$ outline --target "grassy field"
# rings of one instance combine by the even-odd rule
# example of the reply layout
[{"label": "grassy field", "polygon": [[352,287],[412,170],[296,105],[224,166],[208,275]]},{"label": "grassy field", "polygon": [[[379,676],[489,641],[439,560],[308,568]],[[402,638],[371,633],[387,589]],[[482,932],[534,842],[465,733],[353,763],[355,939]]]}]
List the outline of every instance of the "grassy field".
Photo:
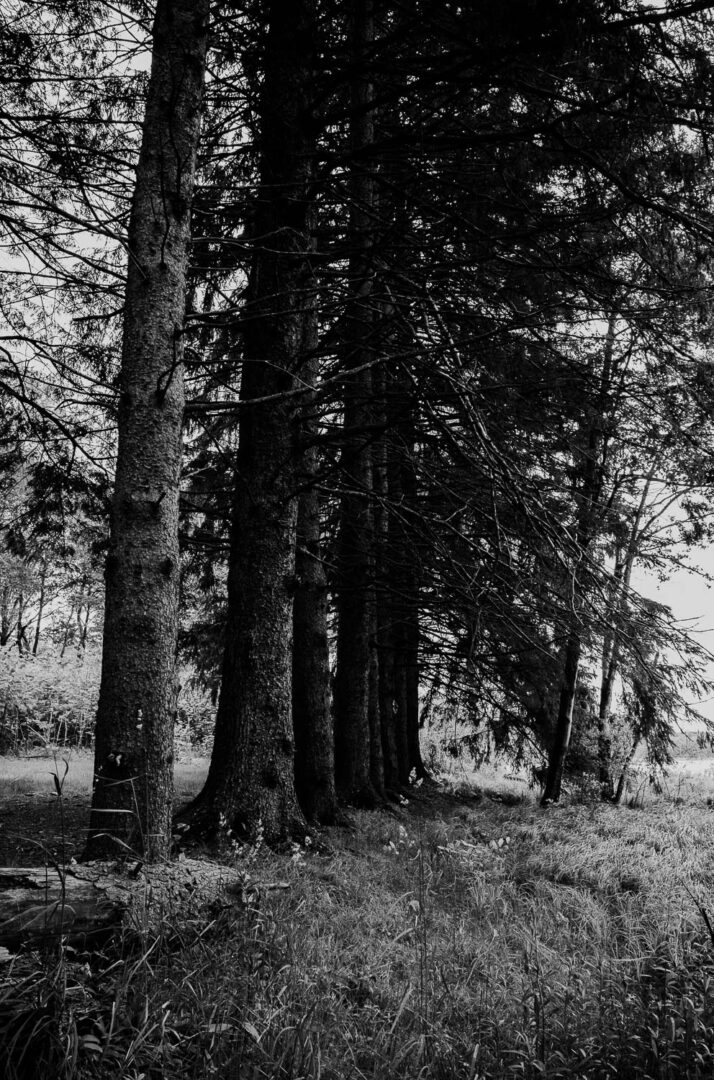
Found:
[{"label": "grassy field", "polygon": [[[52,776],[57,770],[61,777],[65,771],[65,762],[68,767],[64,783],[66,795],[90,799],[93,771],[93,754],[88,751],[59,750],[55,753],[42,753],[28,757],[0,756],[0,799],[14,793],[46,795],[55,791]],[[200,758],[177,763],[173,772],[177,797],[189,797],[198,790],[207,772],[208,760]]]},{"label": "grassy field", "polygon": [[[169,911],[160,939],[123,941],[97,957],[21,957],[6,964],[0,995],[0,1020],[28,1000],[45,1001],[55,993],[55,1019],[46,1023],[66,1077],[284,1078],[294,1080],[550,1078],[710,1078],[714,1073],[714,862],[714,812],[708,806],[714,787],[711,757],[680,761],[661,795],[631,793],[636,809],[570,801],[542,811],[524,781],[490,769],[477,776],[457,765],[439,792],[419,790],[409,806],[393,812],[355,813],[350,826],[327,830],[328,855],[297,847],[282,856],[264,850],[232,851],[225,857],[244,874],[246,903],[200,915]],[[24,791],[47,776],[47,762],[2,762],[1,779]],[[69,782],[88,795],[90,777],[85,759],[71,761]],[[202,778],[196,764],[180,767],[187,794]]]}]

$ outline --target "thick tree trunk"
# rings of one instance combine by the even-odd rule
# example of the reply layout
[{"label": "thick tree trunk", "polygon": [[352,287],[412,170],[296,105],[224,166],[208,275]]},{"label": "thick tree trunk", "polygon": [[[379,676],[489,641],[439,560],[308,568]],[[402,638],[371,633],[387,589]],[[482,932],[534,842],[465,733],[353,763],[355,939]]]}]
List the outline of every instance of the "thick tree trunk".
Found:
[{"label": "thick tree trunk", "polygon": [[298,0],[286,7],[275,0],[270,4],[260,111],[261,176],[254,217],[253,239],[254,255],[243,329],[242,404],[228,584],[228,616],[214,747],[206,785],[196,801],[181,815],[197,830],[214,830],[222,821],[239,838],[252,839],[260,833],[269,844],[307,832],[295,791],[292,707],[292,617],[296,586],[295,557],[299,471],[299,399],[290,392],[301,388],[306,361],[305,335],[314,307],[310,194],[315,148],[315,123],[309,99],[315,68],[316,28],[314,0]]},{"label": "thick tree trunk", "polygon": [[[344,490],[341,503],[336,576],[337,651],[334,693],[336,783],[339,795],[352,805],[375,805],[381,797],[383,768],[375,768],[375,758],[382,743],[375,738],[374,707],[373,637],[374,633],[373,498],[373,472],[372,451],[363,432],[372,423],[372,376],[368,364],[373,359],[374,305],[373,227],[374,181],[368,165],[355,166],[351,185],[350,236],[351,247],[343,361],[347,371],[344,387],[344,426],[346,437],[341,461]],[[363,68],[366,52],[373,40],[374,28],[371,0],[354,0],[352,30],[353,52],[358,71],[352,87],[352,141],[355,151],[371,146],[374,138],[373,87]]]},{"label": "thick tree trunk", "polygon": [[150,860],[167,855],[170,842],[173,759],[173,728],[177,695],[175,667],[179,578],[178,511],[183,411],[183,342],[190,217],[199,131],[208,24],[208,0],[159,0],[154,21],[152,66],[129,231],[129,257],[124,315],[118,450],[109,553],[107,557],[103,661],[96,730],[95,777],[87,854],[143,849]]}]

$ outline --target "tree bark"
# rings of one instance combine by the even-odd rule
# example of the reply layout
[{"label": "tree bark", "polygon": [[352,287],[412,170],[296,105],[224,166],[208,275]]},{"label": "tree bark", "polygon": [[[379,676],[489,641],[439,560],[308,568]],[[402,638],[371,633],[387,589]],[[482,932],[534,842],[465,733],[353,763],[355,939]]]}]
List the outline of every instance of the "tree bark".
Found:
[{"label": "tree bark", "polygon": [[27,645],[26,633],[25,632],[26,628],[22,621],[24,615],[26,602],[24,592],[20,590],[17,603],[18,609],[15,632],[16,643],[19,654],[23,652],[23,644]]},{"label": "tree bark", "polygon": [[3,584],[0,602],[0,646],[5,646],[8,642],[12,634],[12,627],[10,619],[10,606],[9,602],[10,592],[10,588],[8,584]]},{"label": "tree bark", "polygon": [[[335,820],[336,796],[334,776],[334,738],[330,705],[327,579],[322,555],[320,533],[320,497],[317,485],[318,451],[312,446],[303,455],[301,468],[303,489],[299,496],[297,523],[296,588],[293,617],[292,711],[295,742],[295,783],[299,802],[308,819],[327,824]],[[306,439],[316,426],[307,413],[301,428]],[[315,377],[315,365],[310,363],[310,382]]]},{"label": "tree bark", "polygon": [[190,218],[199,133],[209,13],[208,0],[159,0],[154,21],[152,65],[128,236],[129,257],[125,301],[120,386],[118,448],[106,582],[103,662],[96,730],[95,777],[87,853],[93,857],[108,851],[143,850],[151,860],[165,856],[169,851],[173,777],[173,728],[177,697],[175,666],[179,578],[178,513],[184,395],[183,378],[183,345]]},{"label": "tree bark", "polygon": [[396,701],[393,593],[395,568],[390,547],[391,526],[389,476],[389,460],[393,448],[387,427],[385,391],[385,370],[381,368],[374,370],[375,418],[379,426],[385,429],[375,444],[373,456],[373,486],[376,499],[374,525],[376,629],[375,637],[378,660],[378,701],[385,792],[396,798],[400,791],[401,784],[396,733]]},{"label": "tree bark", "polygon": [[[428,774],[421,755],[419,717],[419,642],[420,638],[419,607],[420,577],[418,559],[413,540],[409,535],[404,522],[400,529],[400,559],[404,577],[401,618],[402,660],[405,670],[405,717],[409,759],[409,777],[414,771],[417,779],[426,779]],[[403,514],[409,514],[413,523],[417,516],[416,500],[417,488],[414,458],[416,437],[413,428],[413,422],[411,414],[406,424],[400,466],[404,507]],[[399,387],[400,396],[405,397],[405,388]]]},{"label": "tree bark", "polygon": [[[346,369],[344,388],[344,428],[346,437],[341,460],[344,491],[341,502],[336,575],[337,649],[334,693],[336,786],[342,799],[355,805],[374,806],[380,800],[383,772],[376,762],[382,739],[376,740],[374,717],[374,663],[373,470],[372,453],[363,432],[372,423],[372,374],[368,365],[373,356],[371,339],[374,329],[374,298],[373,233],[374,182],[369,165],[355,166],[351,186],[349,288],[345,325],[343,361]],[[352,87],[352,142],[355,150],[363,150],[374,141],[373,87],[364,69],[365,54],[374,39],[372,0],[353,0],[352,48],[358,71]]]},{"label": "tree bark", "polygon": [[570,744],[582,646],[579,634],[572,634],[566,648],[558,711],[552,746],[550,750],[545,785],[541,801],[542,805],[559,801],[561,795],[563,772],[565,762]]},{"label": "tree bark", "polygon": [[43,559],[40,577],[40,592],[38,604],[38,610],[36,619],[32,650],[32,655],[37,655],[40,640],[42,620],[45,605],[46,593],[46,586],[47,564]]},{"label": "tree bark", "polygon": [[618,802],[621,797],[622,780],[614,792],[612,765],[611,707],[615,681],[619,673],[621,644],[619,624],[626,610],[634,565],[641,538],[641,527],[651,486],[659,461],[658,455],[651,466],[643,488],[635,517],[632,523],[625,551],[617,552],[608,618],[611,628],[605,636],[603,644],[602,675],[599,709],[599,729],[598,736],[600,785],[603,799]]},{"label": "tree bark", "polygon": [[[304,835],[307,827],[295,793],[292,705],[292,634],[293,600],[297,585],[295,564],[300,406],[290,392],[301,387],[306,362],[305,333],[314,308],[310,187],[313,177],[316,131],[309,95],[315,71],[316,21],[314,0],[298,0],[287,7],[274,0],[270,5],[260,109],[260,182],[254,215],[253,258],[243,330],[242,406],[232,522],[226,638],[213,753],[205,788],[181,816],[197,831],[213,831],[222,823],[241,839],[254,839],[259,833],[272,845],[292,835]],[[267,396],[274,400],[251,403]]]}]

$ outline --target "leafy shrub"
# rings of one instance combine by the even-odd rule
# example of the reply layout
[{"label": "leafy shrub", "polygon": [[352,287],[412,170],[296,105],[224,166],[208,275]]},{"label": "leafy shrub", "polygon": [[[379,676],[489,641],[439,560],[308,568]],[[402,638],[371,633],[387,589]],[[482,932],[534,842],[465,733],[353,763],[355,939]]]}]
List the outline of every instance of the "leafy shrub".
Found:
[{"label": "leafy shrub", "polygon": [[175,732],[175,744],[178,754],[210,754],[215,723],[215,708],[210,691],[201,687],[189,673],[183,672],[179,697],[177,722]]},{"label": "leafy shrub", "polygon": [[[67,651],[64,656],[48,651],[36,656],[19,653],[16,647],[0,648],[0,753],[26,753],[34,748],[53,746],[87,747],[92,746],[101,672],[101,650],[91,646],[83,651]],[[196,685],[188,672],[183,674],[176,730],[176,744],[179,753],[206,753],[210,751],[214,722],[214,710],[209,693]]]},{"label": "leafy shrub", "polygon": [[4,753],[23,753],[33,748],[51,745],[70,746],[85,746],[91,743],[99,686],[101,653],[94,647],[82,652],[68,652],[62,657],[58,653],[46,652],[39,655],[21,654],[12,646],[0,650],[0,751]]}]

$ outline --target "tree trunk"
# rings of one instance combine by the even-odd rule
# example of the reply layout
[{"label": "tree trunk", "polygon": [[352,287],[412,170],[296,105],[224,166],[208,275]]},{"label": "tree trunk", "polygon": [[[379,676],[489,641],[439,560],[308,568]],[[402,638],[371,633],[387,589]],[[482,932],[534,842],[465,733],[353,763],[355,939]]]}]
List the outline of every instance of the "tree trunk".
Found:
[{"label": "tree trunk", "polygon": [[9,602],[10,592],[10,588],[8,584],[3,584],[0,602],[0,646],[5,646],[8,642],[12,634],[12,625],[10,619],[10,607]]},{"label": "tree trunk", "polygon": [[407,597],[408,609],[405,628],[404,647],[404,655],[406,694],[406,721],[409,761],[409,775],[415,774],[416,779],[425,780],[429,775],[421,756],[419,711],[419,627],[416,585],[414,581],[410,587],[413,591]]},{"label": "tree trunk", "polygon": [[627,607],[634,563],[641,540],[641,527],[651,486],[659,461],[659,454],[653,462],[646,479],[624,553],[618,550],[613,575],[613,584],[608,614],[610,628],[603,643],[602,676],[599,710],[599,771],[602,799],[618,802],[621,797],[623,780],[622,775],[617,791],[613,792],[612,765],[612,746],[610,714],[615,681],[619,673],[621,645],[619,623]]},{"label": "tree trunk", "polygon": [[635,754],[641,740],[641,736],[637,734],[633,742],[631,749],[623,763],[615,792],[612,798],[613,805],[620,805],[624,792],[630,767]]},{"label": "tree trunk", "polygon": [[[376,592],[373,583],[369,590],[369,677],[368,710],[370,741],[370,776],[373,787],[382,799],[385,792],[385,775],[384,752],[382,740],[382,728],[380,714],[380,686]],[[372,563],[372,581],[374,581],[374,564]]]},{"label": "tree trunk", "polygon": [[553,741],[549,754],[546,781],[541,801],[542,805],[559,801],[561,793],[563,770],[570,743],[572,729],[574,706],[576,697],[581,651],[581,640],[577,634],[572,634],[566,649],[558,712]]},{"label": "tree trunk", "polygon": [[411,773],[409,747],[408,714],[409,710],[408,701],[409,695],[407,677],[407,669],[401,649],[402,641],[395,628],[394,636],[395,644],[394,650],[395,662],[394,688],[395,712],[394,719],[398,766],[398,775],[401,785],[405,787],[409,785]]},{"label": "tree trunk", "polygon": [[42,620],[44,610],[46,594],[46,585],[47,565],[43,560],[40,578],[40,592],[32,650],[32,655],[37,655],[40,639]]},{"label": "tree trunk", "polygon": [[292,706],[292,618],[296,588],[295,555],[300,454],[299,450],[300,402],[290,391],[302,388],[306,362],[306,328],[314,313],[310,186],[313,176],[316,130],[309,97],[315,70],[316,22],[314,0],[298,0],[286,7],[274,0],[270,5],[260,109],[260,183],[254,216],[253,257],[243,329],[244,355],[241,388],[241,416],[228,585],[228,615],[214,747],[205,788],[181,816],[197,831],[214,831],[222,821],[237,837],[250,840],[260,833],[268,843],[277,843],[292,835],[304,835],[307,827],[295,793]]},{"label": "tree trunk", "polygon": [[[297,527],[296,570],[296,588],[293,617],[293,635],[292,704],[295,741],[295,784],[299,802],[308,819],[328,824],[334,820],[336,812],[336,797],[334,777],[334,739],[330,706],[327,583],[320,541],[320,499],[316,483],[317,467],[317,451],[310,447],[303,456],[302,469],[304,488],[299,497]],[[309,422],[302,425],[305,434],[316,426]]]},{"label": "tree trunk", "polygon": [[[355,165],[351,184],[349,288],[345,326],[344,364],[347,371],[344,384],[344,427],[346,438],[341,460],[344,489],[341,503],[336,576],[337,650],[334,696],[336,785],[341,798],[355,805],[373,806],[381,799],[380,770],[374,768],[377,748],[374,719],[370,714],[370,702],[374,702],[373,648],[374,620],[373,548],[374,532],[372,499],[373,485],[372,452],[363,433],[372,421],[372,375],[368,365],[373,356],[371,338],[374,330],[372,234],[373,228],[374,182],[368,166]],[[362,68],[366,52],[374,38],[372,0],[354,0],[352,30],[353,53],[358,70],[352,89],[352,141],[354,150],[363,150],[374,142],[371,81]]]},{"label": "tree trunk", "polygon": [[25,601],[24,592],[20,591],[17,604],[18,610],[15,629],[16,645],[19,653],[23,652],[23,643],[26,643],[25,627],[23,623],[23,619],[25,608]]},{"label": "tree trunk", "polygon": [[389,490],[388,564],[391,568],[389,581],[391,618],[391,638],[393,653],[395,714],[394,719],[399,781],[407,786],[414,768],[419,776],[426,774],[421,759],[419,742],[418,671],[418,576],[415,564],[414,541],[405,515],[409,515],[415,492],[413,469],[411,459],[413,437],[409,405],[399,372],[391,374],[387,381],[387,422],[389,430],[388,471]]},{"label": "tree trunk", "polygon": [[[602,370],[599,379],[599,391],[594,405],[585,404],[585,413],[581,431],[582,438],[580,472],[581,487],[574,492],[576,501],[576,539],[579,552],[586,555],[596,530],[595,519],[601,501],[607,455],[607,442],[605,436],[608,397],[613,370],[615,335],[615,317],[610,315],[605,341]],[[571,629],[566,647],[554,739],[549,751],[547,776],[541,804],[556,802],[560,799],[563,770],[570,743],[581,655],[583,645],[579,629]],[[572,588],[575,618],[579,620],[579,611],[583,602],[582,586],[575,570],[573,575]],[[603,738],[607,738],[606,727]]]},{"label": "tree trunk", "polygon": [[[400,563],[403,568],[403,592],[401,608],[402,661],[405,668],[405,690],[406,724],[409,759],[409,777],[414,772],[418,780],[429,777],[421,756],[419,715],[419,606],[420,576],[417,556],[413,539],[408,535],[405,520],[400,527]],[[414,461],[415,435],[413,428],[413,420],[411,413],[405,426],[400,466],[404,508],[401,513],[410,515],[412,523],[417,519],[416,497],[417,487]],[[404,387],[397,387],[401,399],[406,396]]]},{"label": "tree trunk", "polygon": [[179,578],[178,513],[183,411],[183,343],[190,220],[207,42],[209,0],[159,0],[154,21],[152,66],[128,237],[129,257],[124,314],[118,449],[106,582],[103,661],[96,729],[95,778],[87,854],[143,849],[150,860],[165,856],[169,851],[173,778],[173,728],[177,696],[175,665]]},{"label": "tree trunk", "polygon": [[384,782],[386,792],[396,797],[400,792],[399,758],[396,735],[396,707],[394,619],[393,606],[394,567],[390,549],[389,472],[389,456],[392,448],[387,429],[385,390],[385,370],[380,367],[374,371],[375,405],[374,416],[379,426],[385,429],[375,444],[373,455],[373,486],[375,495],[374,530],[376,628],[375,635],[377,654],[378,700]]},{"label": "tree trunk", "polygon": [[83,608],[81,614],[78,610],[78,616],[79,638],[78,642],[80,650],[84,651],[86,649],[88,636],[88,627],[91,611],[91,605],[88,598],[86,603]]}]

